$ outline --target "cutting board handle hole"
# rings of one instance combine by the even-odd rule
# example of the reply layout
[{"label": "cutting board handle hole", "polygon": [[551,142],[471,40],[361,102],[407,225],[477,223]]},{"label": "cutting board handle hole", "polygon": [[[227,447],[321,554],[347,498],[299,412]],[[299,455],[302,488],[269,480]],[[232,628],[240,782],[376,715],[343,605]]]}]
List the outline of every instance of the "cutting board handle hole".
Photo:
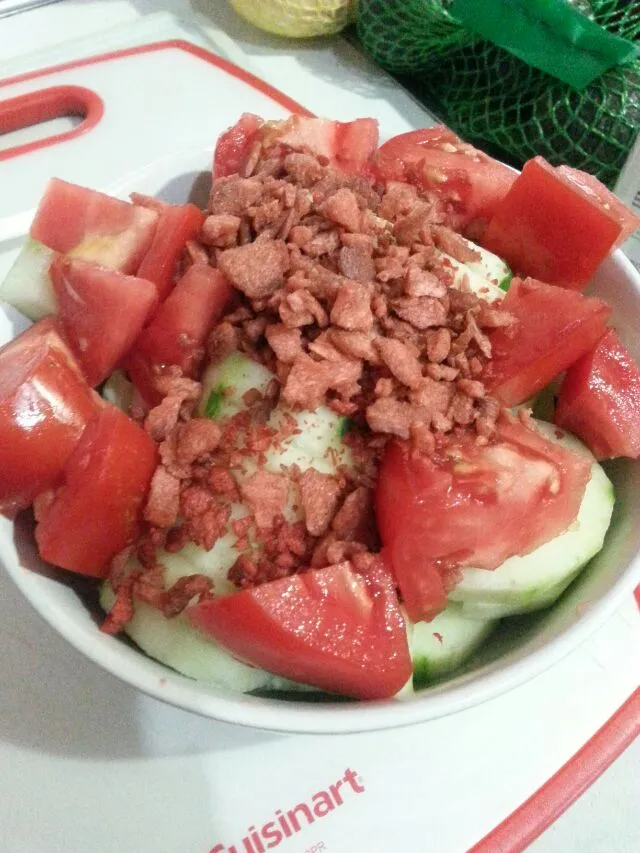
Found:
[{"label": "cutting board handle hole", "polygon": [[95,93],[82,87],[64,86],[45,89],[0,102],[0,161],[74,138],[96,126],[105,109],[101,98]]}]

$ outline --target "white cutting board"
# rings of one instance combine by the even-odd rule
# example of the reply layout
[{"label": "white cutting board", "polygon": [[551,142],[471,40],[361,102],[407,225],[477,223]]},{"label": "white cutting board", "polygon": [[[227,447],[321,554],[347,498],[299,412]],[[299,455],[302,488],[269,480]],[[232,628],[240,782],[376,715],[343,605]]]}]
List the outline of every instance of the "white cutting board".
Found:
[{"label": "white cutting board", "polygon": [[[28,74],[0,82],[0,131],[3,119],[18,124],[34,104],[44,101],[64,112],[63,101],[71,92],[88,114],[78,126],[62,135],[0,151],[0,230],[0,240],[24,233],[48,179],[54,175],[77,183],[116,193],[124,187],[141,186],[152,172],[158,190],[164,190],[178,199],[193,176],[194,161],[208,169],[216,136],[247,110],[275,120],[304,109],[292,100],[212,54],[186,42],[171,41],[118,51]],[[172,188],[163,187],[162,181],[172,182]]]}]

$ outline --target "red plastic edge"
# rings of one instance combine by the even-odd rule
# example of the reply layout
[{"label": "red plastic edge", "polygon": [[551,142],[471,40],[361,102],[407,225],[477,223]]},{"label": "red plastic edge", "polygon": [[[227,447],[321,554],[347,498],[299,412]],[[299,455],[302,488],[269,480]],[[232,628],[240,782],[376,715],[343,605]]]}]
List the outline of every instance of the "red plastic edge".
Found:
[{"label": "red plastic edge", "polygon": [[0,128],[5,133],[28,127],[63,116],[80,116],[84,119],[73,129],[0,151],[0,162],[32,151],[78,137],[96,126],[104,113],[104,102],[95,92],[80,86],[57,86],[36,91],[0,102]]},{"label": "red plastic edge", "polygon": [[[503,821],[468,851],[468,853],[521,853],[566,811],[577,798],[586,791],[640,734],[640,686],[608,721],[543,785]],[[635,599],[640,607],[640,585],[635,591]]]}]

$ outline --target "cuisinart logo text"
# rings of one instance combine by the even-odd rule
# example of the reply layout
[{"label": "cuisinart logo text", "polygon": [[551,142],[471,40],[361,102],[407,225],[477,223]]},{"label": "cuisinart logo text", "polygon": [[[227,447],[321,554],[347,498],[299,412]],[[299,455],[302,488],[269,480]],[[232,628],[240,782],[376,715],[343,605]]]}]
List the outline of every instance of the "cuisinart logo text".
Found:
[{"label": "cuisinart logo text", "polygon": [[326,816],[336,808],[344,804],[344,794],[362,794],[365,789],[355,770],[347,769],[344,776],[326,790],[317,791],[307,802],[300,802],[286,812],[278,808],[274,814],[274,818],[260,827],[250,826],[240,844],[227,846],[222,843],[216,843],[208,853],[263,853],[267,850],[277,847],[284,840],[300,832],[305,826],[313,824],[318,819]]}]

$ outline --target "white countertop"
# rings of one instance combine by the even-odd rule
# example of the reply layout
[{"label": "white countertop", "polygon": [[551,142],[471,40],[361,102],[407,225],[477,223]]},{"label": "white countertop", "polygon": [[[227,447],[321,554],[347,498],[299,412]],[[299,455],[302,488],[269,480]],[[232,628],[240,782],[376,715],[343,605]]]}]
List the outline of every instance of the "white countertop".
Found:
[{"label": "white countertop", "polygon": [[[87,54],[86,46],[69,44],[61,53],[59,44],[90,36],[96,53],[110,46],[104,33],[111,28],[119,29],[122,43],[123,26],[148,18],[150,35],[158,27],[159,37],[165,39],[169,18],[160,23],[154,13],[161,11],[181,16],[185,38],[193,28],[193,38],[203,44],[202,33],[239,64],[248,58],[252,70],[277,87],[304,104],[309,73],[318,80],[315,97],[326,97],[326,112],[337,118],[332,101],[332,93],[339,89],[342,93],[357,85],[359,97],[365,96],[371,102],[371,114],[380,118],[401,112],[404,120],[419,122],[421,112],[408,96],[396,97],[394,86],[383,73],[354,74],[352,68],[361,61],[354,49],[338,40],[316,41],[303,44],[270,37],[251,28],[234,15],[223,0],[157,0],[65,0],[0,21],[0,77],[71,57],[74,50]],[[636,741],[569,810],[530,847],[531,853],[634,853],[640,849],[640,820],[637,807],[640,802],[640,741]],[[15,853],[4,838],[0,828],[0,852]],[[348,112],[348,105],[343,96],[340,102]],[[140,848],[138,853],[153,853]]]}]

